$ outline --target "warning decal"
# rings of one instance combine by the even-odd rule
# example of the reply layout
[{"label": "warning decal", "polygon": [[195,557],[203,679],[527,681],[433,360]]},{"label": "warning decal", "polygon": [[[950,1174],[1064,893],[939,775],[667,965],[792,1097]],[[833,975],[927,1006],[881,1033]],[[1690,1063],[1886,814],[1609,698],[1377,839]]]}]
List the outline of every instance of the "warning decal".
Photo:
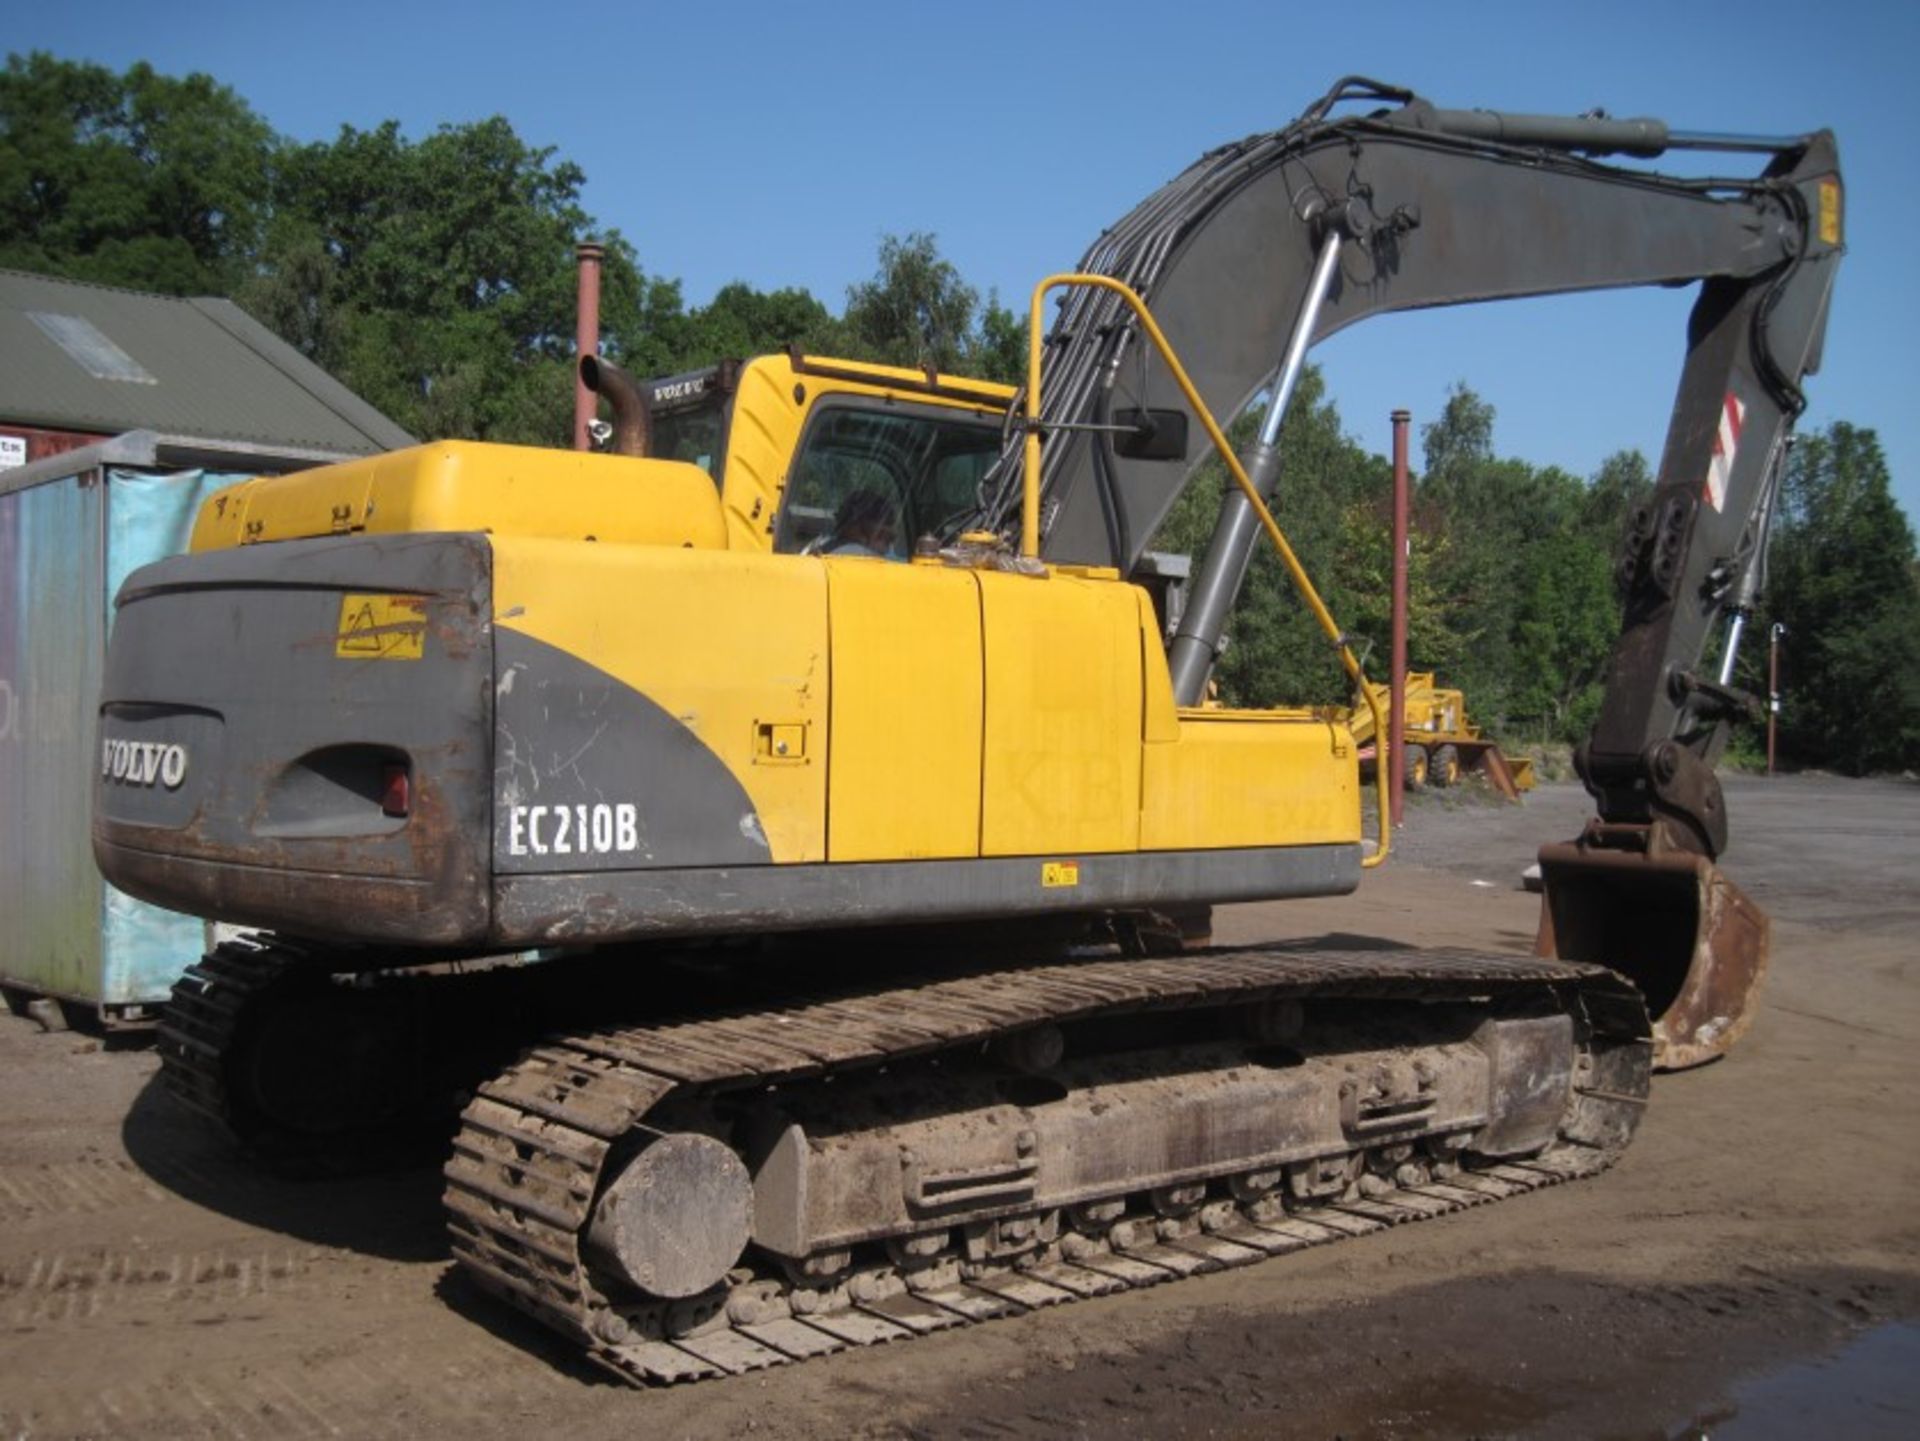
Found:
[{"label": "warning decal", "polygon": [[1043,888],[1077,887],[1079,883],[1079,862],[1070,860],[1043,862],[1041,883]]},{"label": "warning decal", "polygon": [[1738,445],[1746,407],[1731,390],[1724,395],[1721,417],[1715,439],[1703,496],[1717,512],[1724,510],[1726,491]]},{"label": "warning decal", "polygon": [[425,601],[419,596],[350,593],[342,596],[335,652],[337,657],[349,659],[385,659],[418,660],[423,656],[425,629]]}]

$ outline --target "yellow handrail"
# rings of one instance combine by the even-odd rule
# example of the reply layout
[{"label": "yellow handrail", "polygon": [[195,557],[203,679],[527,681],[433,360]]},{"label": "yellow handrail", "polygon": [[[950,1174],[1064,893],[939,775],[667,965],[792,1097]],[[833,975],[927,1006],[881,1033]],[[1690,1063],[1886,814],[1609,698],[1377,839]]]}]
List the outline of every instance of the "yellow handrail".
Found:
[{"label": "yellow handrail", "polygon": [[[1349,645],[1224,434],[1190,380],[1172,348],[1140,297],[1130,287],[1108,276],[1082,273],[1065,273],[1045,277],[1034,287],[1030,303],[1028,372],[1025,399],[1027,431],[1024,443],[1021,555],[1034,558],[1039,555],[1039,493],[1041,466],[1041,372],[1043,307],[1046,294],[1057,287],[1078,286],[1105,289],[1119,296],[1133,311],[1275,547],[1294,584],[1317,621],[1337,649],[1345,671],[1367,703],[1378,739],[1389,733],[1377,699]],[[1391,848],[1387,761],[1377,738],[1375,768],[1379,835],[1374,855],[1362,859],[1363,867],[1372,868],[1385,862]]]}]

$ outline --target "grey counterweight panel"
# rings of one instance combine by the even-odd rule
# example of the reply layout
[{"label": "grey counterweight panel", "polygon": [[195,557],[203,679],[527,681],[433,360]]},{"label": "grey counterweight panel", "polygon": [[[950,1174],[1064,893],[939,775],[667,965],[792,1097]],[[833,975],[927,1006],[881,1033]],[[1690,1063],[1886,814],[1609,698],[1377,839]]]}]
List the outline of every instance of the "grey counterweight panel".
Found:
[{"label": "grey counterweight panel", "polygon": [[[490,550],[484,536],[450,535],[338,536],[175,557],[135,572],[122,589],[101,697],[94,825],[95,858],[114,885],[159,905],[228,922],[352,938],[471,945],[487,935],[492,677]],[[387,627],[357,630],[362,616]]]},{"label": "grey counterweight panel", "polygon": [[1042,863],[1070,857],[790,865],[504,876],[496,879],[495,913],[498,941],[508,946],[589,943],[743,930],[786,930],[951,920],[1344,894],[1356,888],[1360,873],[1360,847],[1348,843],[1294,847],[1077,856],[1079,884],[1069,887],[1042,885]]},{"label": "grey counterweight panel", "polygon": [[772,859],[753,803],[727,766],[688,727],[636,689],[555,646],[504,627],[496,635],[494,868],[501,874],[767,865]]}]

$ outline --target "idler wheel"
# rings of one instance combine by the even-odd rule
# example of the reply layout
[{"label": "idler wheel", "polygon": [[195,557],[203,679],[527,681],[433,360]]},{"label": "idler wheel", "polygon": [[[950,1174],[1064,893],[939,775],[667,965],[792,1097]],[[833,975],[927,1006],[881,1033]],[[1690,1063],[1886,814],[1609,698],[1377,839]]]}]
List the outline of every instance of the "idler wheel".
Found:
[{"label": "idler wheel", "polygon": [[745,1248],[752,1226],[752,1183],[747,1167],[729,1146],[696,1132],[660,1135],[635,1156],[603,1192],[588,1229],[588,1239],[598,1259],[643,1292],[666,1300],[696,1296],[722,1282]]}]

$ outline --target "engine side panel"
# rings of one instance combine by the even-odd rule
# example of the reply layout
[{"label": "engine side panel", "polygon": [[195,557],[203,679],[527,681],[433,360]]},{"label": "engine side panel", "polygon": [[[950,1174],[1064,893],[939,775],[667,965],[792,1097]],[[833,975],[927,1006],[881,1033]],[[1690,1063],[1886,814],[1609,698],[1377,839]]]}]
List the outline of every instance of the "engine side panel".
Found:
[{"label": "engine side panel", "polygon": [[981,850],[982,855],[1029,855],[1051,850],[1123,852],[1139,848],[1141,749],[1144,701],[1139,607],[1132,587],[1055,573],[1044,579],[983,571],[980,578],[987,671]]},{"label": "engine side panel", "polygon": [[[494,603],[499,630],[546,646],[549,661],[569,655],[602,676],[585,692],[569,691],[567,679],[526,675],[537,693],[545,683],[558,687],[543,700],[515,699],[523,676],[503,666],[498,681],[504,708],[499,744],[536,758],[532,767],[503,757],[502,824],[496,828],[495,866],[507,875],[536,868],[511,845],[513,813],[546,801],[540,787],[567,805],[638,801],[638,788],[676,784],[653,773],[683,763],[724,769],[751,805],[716,818],[692,814],[663,794],[660,807],[638,821],[655,840],[648,859],[638,848],[591,860],[591,869],[631,865],[717,864],[722,860],[792,864],[825,860],[829,661],[826,575],[819,559],[674,548],[591,545],[495,537]],[[644,755],[645,743],[618,738],[611,717],[636,709],[604,686],[631,692],[643,712],[671,724],[658,733],[666,752]],[[716,852],[707,844],[716,823],[735,829],[751,851]],[[598,697],[589,713],[575,713],[571,696]],[[693,850],[676,849],[691,835],[703,838]]]},{"label": "engine side panel", "polygon": [[[502,536],[362,535],[234,547],[173,560],[139,573],[127,587],[106,691],[96,848],[107,876],[143,899],[240,924],[361,942],[505,949],[700,934],[931,922],[1342,893],[1359,878],[1359,818],[1351,746],[1342,727],[1307,712],[1175,712],[1149,605],[1117,580],[1059,574],[1035,577],[850,557],[783,556]],[[388,789],[399,770],[411,791],[397,810]]]},{"label": "engine side panel", "polygon": [[973,857],[980,853],[984,684],[979,577],[972,571],[831,558],[824,561],[828,574],[832,638],[832,749],[829,776],[829,855],[834,862]]}]

